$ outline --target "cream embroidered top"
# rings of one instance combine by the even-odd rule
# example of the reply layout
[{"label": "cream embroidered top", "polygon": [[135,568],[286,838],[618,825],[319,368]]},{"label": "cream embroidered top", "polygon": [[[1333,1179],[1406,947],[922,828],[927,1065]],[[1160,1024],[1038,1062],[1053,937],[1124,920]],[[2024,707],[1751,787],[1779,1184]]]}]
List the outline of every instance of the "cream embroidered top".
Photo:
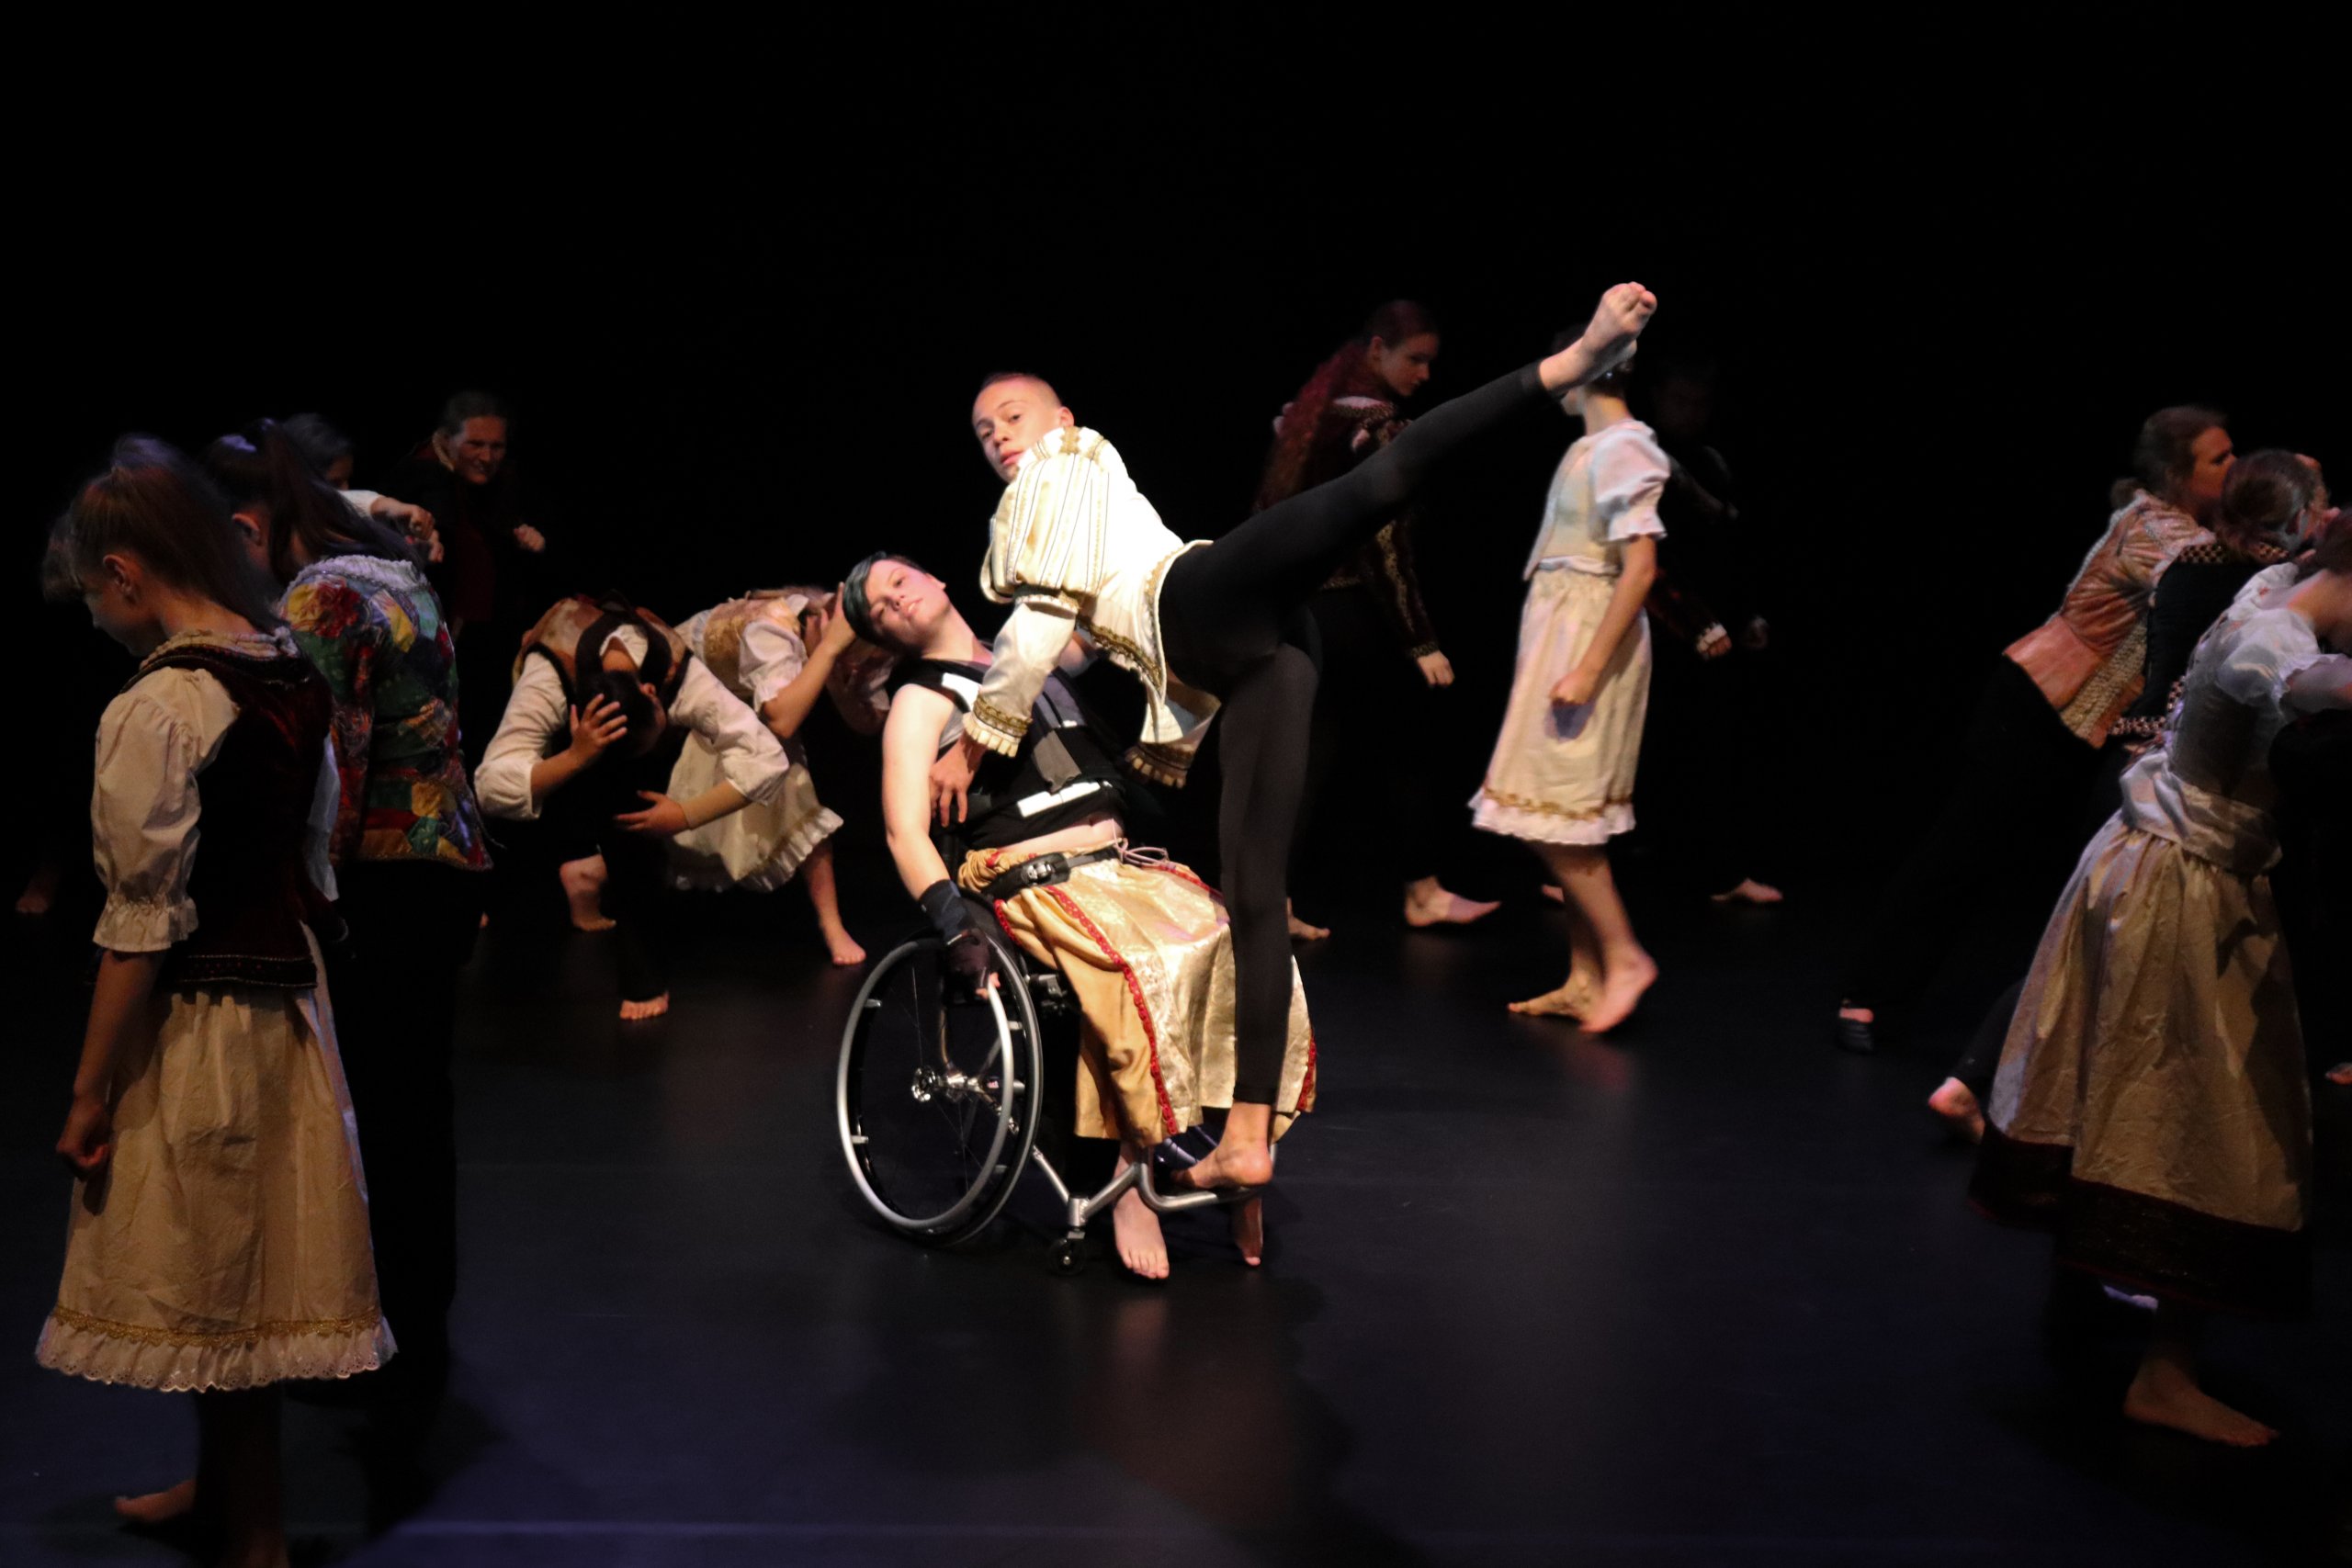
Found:
[{"label": "cream embroidered top", "polygon": [[[92,817],[95,868],[108,895],[92,939],[97,946],[119,953],[165,952],[198,930],[198,911],[187,892],[201,834],[198,774],[212,763],[239,711],[220,681],[202,670],[171,667],[151,671],[111,701],[98,723]],[[328,857],[340,805],[340,778],[330,740],[323,749],[304,837],[304,864],[312,883],[331,900],[338,892]],[[170,639],[157,650],[206,642],[260,654],[299,655],[290,637],[282,631],[252,637],[194,632]]]},{"label": "cream embroidered top", "polygon": [[981,575],[981,590],[991,602],[1014,605],[994,644],[994,663],[964,722],[966,735],[1002,755],[1016,755],[1038,694],[1073,636],[1081,637],[1142,681],[1148,698],[1142,736],[1125,759],[1137,773],[1180,785],[1216,702],[1170,679],[1161,638],[1158,600],[1166,571],[1179,555],[1205,542],[1180,540],[1134,484],[1114,446],[1097,432],[1078,428],[1052,430],[1024,455],[992,518],[990,547]]},{"label": "cream embroidered top", "polygon": [[1532,581],[1539,570],[1562,568],[1611,579],[1621,574],[1623,542],[1637,536],[1662,537],[1665,533],[1657,507],[1671,469],[1650,428],[1639,421],[1626,418],[1577,440],[1563,457],[1547,494],[1544,522],[1522,574]]}]

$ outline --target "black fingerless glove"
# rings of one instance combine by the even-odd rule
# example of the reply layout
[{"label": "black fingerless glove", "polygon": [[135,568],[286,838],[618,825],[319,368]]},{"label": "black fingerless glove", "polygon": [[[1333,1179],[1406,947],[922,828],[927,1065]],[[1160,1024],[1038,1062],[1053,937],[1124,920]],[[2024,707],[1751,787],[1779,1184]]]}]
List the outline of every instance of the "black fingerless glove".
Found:
[{"label": "black fingerless glove", "polygon": [[989,946],[972,917],[971,910],[950,881],[944,879],[927,888],[918,900],[926,917],[944,944],[944,956],[948,969],[977,991],[986,983],[990,964]]}]

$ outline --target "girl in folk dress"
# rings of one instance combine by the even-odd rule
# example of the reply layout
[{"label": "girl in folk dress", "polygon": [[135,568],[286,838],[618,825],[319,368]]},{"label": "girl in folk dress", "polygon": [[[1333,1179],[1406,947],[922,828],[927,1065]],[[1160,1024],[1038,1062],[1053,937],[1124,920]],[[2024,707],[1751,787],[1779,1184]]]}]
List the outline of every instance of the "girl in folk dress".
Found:
[{"label": "girl in folk dress", "polygon": [[1513,690],[1486,781],[1472,801],[1476,827],[1524,840],[1545,861],[1570,905],[1572,956],[1568,978],[1559,988],[1512,1007],[1515,1012],[1577,1017],[1585,1032],[1602,1033],[1626,1018],[1656,976],[1656,965],[1637,941],[1614,886],[1606,852],[1607,840],[1634,826],[1631,803],[1651,669],[1651,650],[1643,604],[1657,573],[1657,504],[1670,468],[1649,427],[1632,418],[1624,398],[1629,363],[1563,395],[1562,407],[1587,427],[1562,461],[1547,498],[1544,526],[1525,570],[1529,581]]},{"label": "girl in folk dress", "polygon": [[[729,692],[759,716],[794,762],[776,798],[680,835],[672,840],[671,876],[682,887],[740,888],[768,892],[797,878],[808,891],[831,960],[840,967],[863,964],[866,955],[841,920],[831,837],[842,823],[819,798],[797,733],[821,696],[829,696],[844,722],[861,735],[878,735],[888,710],[888,656],[861,641],[837,608],[838,595],[815,587],[797,586],[755,592],[695,615],[676,628],[695,654]],[[681,800],[697,795],[722,776],[718,750],[698,739],[686,745],[673,773],[669,793]]]},{"label": "girl in folk dress", "polygon": [[2267,874],[2278,855],[2271,744],[2296,715],[2352,709],[2352,530],[2337,525],[2318,549],[2318,571],[2299,582],[2292,564],[2257,573],[2199,644],[2166,725],[2167,745],[2137,761],[2123,780],[2123,804],[2086,847],[2045,931],[2002,1051],[1972,1197],[1992,1218],[2054,1230],[2060,1265],[2155,1294],[2159,1303],[2149,1347],[2122,1403],[2125,1416],[2235,1446],[2261,1446],[2277,1433],[2207,1395],[2196,1376],[2195,1346],[2204,1313],[2212,1309],[2273,1315],[2303,1311],[2311,1290],[2306,1214],[2312,1168],[2312,1113],[2293,984]]},{"label": "girl in folk dress", "polygon": [[81,491],[53,534],[43,577],[51,596],[83,598],[98,626],[142,659],[137,674],[100,720],[93,815],[97,868],[109,896],[95,936],[103,952],[73,1101],[57,1149],[77,1177],[60,1295],[36,1351],[41,1364],[94,1380],[197,1393],[200,1440],[197,1479],[117,1507],[150,1523],[203,1504],[223,1530],[225,1562],[284,1563],[277,1382],[350,1375],[376,1368],[394,1348],[378,1304],[364,1185],[312,930],[332,928],[327,847],[338,808],[328,690],[277,621],[233,539],[226,505],[183,457],[162,444],[132,437]]}]

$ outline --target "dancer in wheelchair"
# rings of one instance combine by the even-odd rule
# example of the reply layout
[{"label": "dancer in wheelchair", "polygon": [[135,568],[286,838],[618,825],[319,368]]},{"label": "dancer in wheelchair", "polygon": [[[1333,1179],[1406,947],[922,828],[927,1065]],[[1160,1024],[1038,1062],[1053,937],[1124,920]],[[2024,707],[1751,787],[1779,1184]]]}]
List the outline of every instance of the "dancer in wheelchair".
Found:
[{"label": "dancer in wheelchair", "polygon": [[[1235,1100],[1237,1004],[1231,933],[1221,899],[1185,867],[1126,846],[1115,752],[1066,677],[1068,665],[1082,660],[1075,643],[1037,684],[1013,755],[987,757],[972,782],[962,820],[933,838],[930,773],[935,760],[955,746],[993,662],[990,649],[949,602],[943,583],[907,558],[879,553],[852,570],[842,605],[857,635],[902,657],[883,738],[883,807],[889,848],[902,881],[947,944],[948,964],[969,984],[994,983],[969,895],[984,902],[1021,949],[1063,975],[1081,1010],[1080,1064],[1073,1109],[1077,1136],[1118,1140],[1120,1170]],[[1270,1126],[1274,1138],[1314,1104],[1316,1066],[1305,998],[1294,968]],[[1131,1188],[1112,1210],[1119,1258],[1143,1279],[1166,1278],[1170,1259],[1158,1218]],[[1234,1241],[1250,1266],[1262,1258],[1262,1201],[1253,1197],[1233,1207]]]},{"label": "dancer in wheelchair", "polygon": [[1179,784],[1211,715],[1218,715],[1224,764],[1218,829],[1223,882],[1231,905],[1238,1036],[1236,1102],[1218,1148],[1176,1179],[1193,1188],[1247,1191],[1272,1179],[1272,1141],[1292,966],[1285,880],[1305,777],[1317,679],[1307,601],[1341,564],[1396,515],[1436,462],[1515,414],[1602,375],[1629,354],[1657,301],[1637,283],[1610,288],[1582,334],[1559,352],[1433,410],[1353,470],[1259,512],[1213,541],[1186,542],[1165,525],[1102,434],[1080,427],[1052,388],[1034,375],[998,375],[981,387],[970,426],[992,471],[1004,484],[981,577],[985,593],[1013,607],[994,644],[995,660],[956,738],[931,770],[932,804],[951,822],[986,755],[1014,756],[1024,744],[1032,705],[1066,643],[1080,633],[1143,683],[1148,701],[1143,732],[1126,758],[1138,772]]}]

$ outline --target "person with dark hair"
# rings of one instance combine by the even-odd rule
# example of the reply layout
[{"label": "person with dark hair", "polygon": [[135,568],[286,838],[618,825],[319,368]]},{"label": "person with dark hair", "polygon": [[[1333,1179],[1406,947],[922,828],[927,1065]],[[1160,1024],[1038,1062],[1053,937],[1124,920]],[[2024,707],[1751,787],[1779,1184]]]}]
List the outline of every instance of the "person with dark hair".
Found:
[{"label": "person with dark hair", "polygon": [[[389,478],[391,491],[430,513],[444,558],[428,574],[458,637],[462,728],[467,755],[478,765],[488,737],[503,708],[517,630],[550,592],[543,562],[548,541],[537,525],[537,507],[509,454],[512,419],[504,400],[486,392],[467,389],[450,397],[434,431]],[[481,636],[468,637],[468,628],[479,628]]]},{"label": "person with dark hair", "polygon": [[2273,741],[2298,714],[2352,711],[2352,537],[2299,581],[2291,565],[2256,574],[2197,648],[2164,750],[2146,754],[2125,776],[2122,807],[2090,841],[2050,919],[2003,1049],[1971,1198],[1993,1219],[2055,1230],[2059,1264],[2158,1298],[2151,1342],[2122,1403],[2125,1416],[2236,1447],[2262,1446],[2278,1434],[2204,1393],[2195,1374],[2196,1341],[2210,1311],[2285,1315],[2308,1307],[2311,1265],[2305,1223],[2312,1163],[2310,1097],[2294,989],[2267,873],[2278,858]]},{"label": "person with dark hair", "polygon": [[1561,406],[1586,432],[1564,455],[1547,494],[1544,522],[1522,574],[1529,584],[1521,620],[1517,670],[1499,734],[1482,785],[1470,802],[1476,828],[1521,840],[1543,859],[1570,908],[1572,961],[1561,987],[1511,1007],[1516,1013],[1576,1017],[1585,1033],[1604,1033],[1626,1019],[1657,976],[1657,966],[1634,934],[1610,868],[1607,843],[1634,827],[1633,795],[1650,677],[1650,637],[1643,605],[1657,569],[1657,502],[1670,467],[1647,426],[1633,418],[1625,400],[1633,366],[1629,360],[1562,393]]},{"label": "person with dark hair", "polygon": [[50,597],[82,600],[98,627],[139,657],[139,670],[100,720],[92,820],[107,903],[94,936],[100,953],[85,1041],[58,1153],[76,1177],[63,1275],[36,1354],[41,1365],[96,1382],[195,1393],[199,1444],[196,1479],[115,1505],[124,1518],[153,1525],[202,1507],[219,1528],[229,1562],[285,1562],[277,1382],[347,1377],[379,1367],[395,1349],[375,1289],[364,1183],[322,969],[321,939],[335,940],[328,849],[337,812],[330,693],[279,624],[216,490],[183,456],[159,442],[132,436],[117,445],[109,468],[86,482],[52,534],[42,576]]},{"label": "person with dark hair", "polygon": [[1082,636],[1143,683],[1147,715],[1127,765],[1165,784],[1181,784],[1209,716],[1221,714],[1220,864],[1235,932],[1239,1044],[1236,1103],[1219,1147],[1184,1177],[1189,1185],[1250,1188],[1272,1179],[1271,1129],[1289,1006],[1288,863],[1300,805],[1317,676],[1304,604],[1338,567],[1396,514],[1437,461],[1512,414],[1606,371],[1626,354],[1656,307],[1656,297],[1634,283],[1606,293],[1583,337],[1566,349],[1436,409],[1351,471],[1256,513],[1215,541],[1187,544],[1164,525],[1102,435],[1081,428],[1047,383],[1026,376],[985,385],[973,407],[971,430],[992,473],[1004,483],[981,576],[984,593],[1013,607],[996,640],[993,665],[964,719],[964,737],[932,769],[937,809],[956,817],[983,754],[1017,755],[1038,693],[1073,636]]},{"label": "person with dark hair", "polygon": [[[903,886],[948,942],[948,964],[969,980],[985,973],[987,959],[965,895],[980,897],[1015,943],[1064,976],[1082,1015],[1072,1125],[1078,1137],[1117,1141],[1120,1170],[1203,1123],[1207,1111],[1232,1105],[1236,1066],[1232,934],[1218,897],[1182,864],[1127,847],[1117,741],[1088,710],[1061,667],[1041,685],[1017,753],[985,758],[960,822],[934,835],[929,774],[937,757],[961,740],[962,722],[988,676],[992,655],[949,601],[941,582],[903,556],[878,553],[853,568],[842,594],[844,615],[861,637],[901,658],[884,735],[883,808],[890,852]],[[1274,1137],[1312,1109],[1316,1092],[1315,1050],[1305,998],[1293,965],[1272,1125]],[[1170,1258],[1157,1216],[1132,1190],[1113,1207],[1115,1246],[1124,1266],[1143,1279],[1165,1279]],[[1246,1263],[1256,1267],[1264,1248],[1261,1200],[1235,1205],[1232,1234]]]},{"label": "person with dark hair", "polygon": [[1770,751],[1771,682],[1763,676],[1770,630],[1756,604],[1757,570],[1747,543],[1753,527],[1742,514],[1739,491],[1726,458],[1710,441],[1717,376],[1712,363],[1679,361],[1646,366],[1632,389],[1671,469],[1657,510],[1666,531],[1657,540],[1658,568],[1644,608],[1656,634],[1653,696],[1645,735],[1644,776],[1665,781],[1667,843],[1695,887],[1719,904],[1771,905],[1783,900],[1780,889],[1757,878],[1766,847],[1770,782],[1758,762]]},{"label": "person with dark hair", "polygon": [[[731,694],[759,715],[793,762],[775,798],[675,836],[670,852],[673,877],[680,886],[771,890],[798,877],[808,893],[831,959],[836,965],[855,966],[867,955],[842,924],[831,839],[842,821],[819,800],[797,734],[820,699],[829,695],[844,722],[860,734],[878,735],[888,710],[888,657],[858,639],[833,595],[817,587],[786,587],[734,598],[683,621],[676,630],[693,652]],[[668,792],[687,798],[721,780],[721,754],[698,738],[684,749]]]},{"label": "person with dark hair", "polygon": [[426,561],[437,565],[445,558],[431,511],[375,491],[353,488],[356,457],[353,442],[320,414],[306,412],[281,422],[279,427],[317,475],[340,493],[352,507],[366,515],[398,528],[422,551]]},{"label": "person with dark hair", "polygon": [[[1333,573],[1308,602],[1322,655],[1311,749],[1308,796],[1325,803],[1306,815],[1324,825],[1302,847],[1306,864],[1327,858],[1329,845],[1361,839],[1367,827],[1357,803],[1370,807],[1403,887],[1403,916],[1409,926],[1471,923],[1499,906],[1466,899],[1444,887],[1438,875],[1443,847],[1441,817],[1430,791],[1430,769],[1420,748],[1380,747],[1377,763],[1369,754],[1381,739],[1398,733],[1430,734],[1438,728],[1430,693],[1453,685],[1453,674],[1425,607],[1415,567],[1411,513],[1392,519]],[[1442,344],[1436,317],[1418,302],[1396,299],[1382,306],[1310,376],[1281,414],[1256,503],[1261,511],[1350,470],[1392,440],[1410,423],[1397,409],[1425,384]],[[1351,781],[1345,791],[1329,787],[1338,777]]]},{"label": "person with dark hair", "polygon": [[377,1427],[385,1458],[407,1462],[427,1433],[446,1390],[450,1360],[447,1323],[457,1281],[457,1161],[452,1071],[459,972],[474,945],[489,858],[484,823],[458,749],[454,637],[406,538],[356,509],[315,473],[288,429],[265,420],[248,433],[216,440],[205,455],[257,562],[284,591],[279,608],[297,644],[331,689],[341,795],[332,852],[349,941],[328,956],[345,1062],[370,1186],[369,1217],[386,1314],[400,1326],[404,1354],[375,1382]]},{"label": "person with dark hair", "polygon": [[[756,715],[718,681],[680,634],[649,611],[622,601],[574,596],[551,606],[524,637],[503,716],[474,780],[489,815],[523,821],[548,816],[557,836],[572,847],[600,856],[607,869],[603,893],[619,946],[622,1019],[632,1021],[659,1016],[670,1007],[659,904],[667,880],[665,845],[678,835],[778,795],[789,765],[782,747]],[[690,735],[716,754],[718,779],[698,795],[682,801],[666,792]]]},{"label": "person with dark hair", "polygon": [[1864,928],[1869,933],[1850,966],[1832,1035],[1838,1047],[1863,1055],[1875,1051],[1880,1022],[1916,1006],[1956,935],[1972,917],[1974,897],[2004,877],[2076,813],[2098,770],[2101,746],[2143,687],[2148,604],[2155,581],[2180,550],[2210,539],[2208,527],[2234,455],[2223,416],[2208,408],[2163,409],[2145,421],[2134,447],[2135,478],[2117,483],[2118,507],[2049,621],[2006,649],[1958,750],[1957,773],[1946,806],[1905,854]]}]

